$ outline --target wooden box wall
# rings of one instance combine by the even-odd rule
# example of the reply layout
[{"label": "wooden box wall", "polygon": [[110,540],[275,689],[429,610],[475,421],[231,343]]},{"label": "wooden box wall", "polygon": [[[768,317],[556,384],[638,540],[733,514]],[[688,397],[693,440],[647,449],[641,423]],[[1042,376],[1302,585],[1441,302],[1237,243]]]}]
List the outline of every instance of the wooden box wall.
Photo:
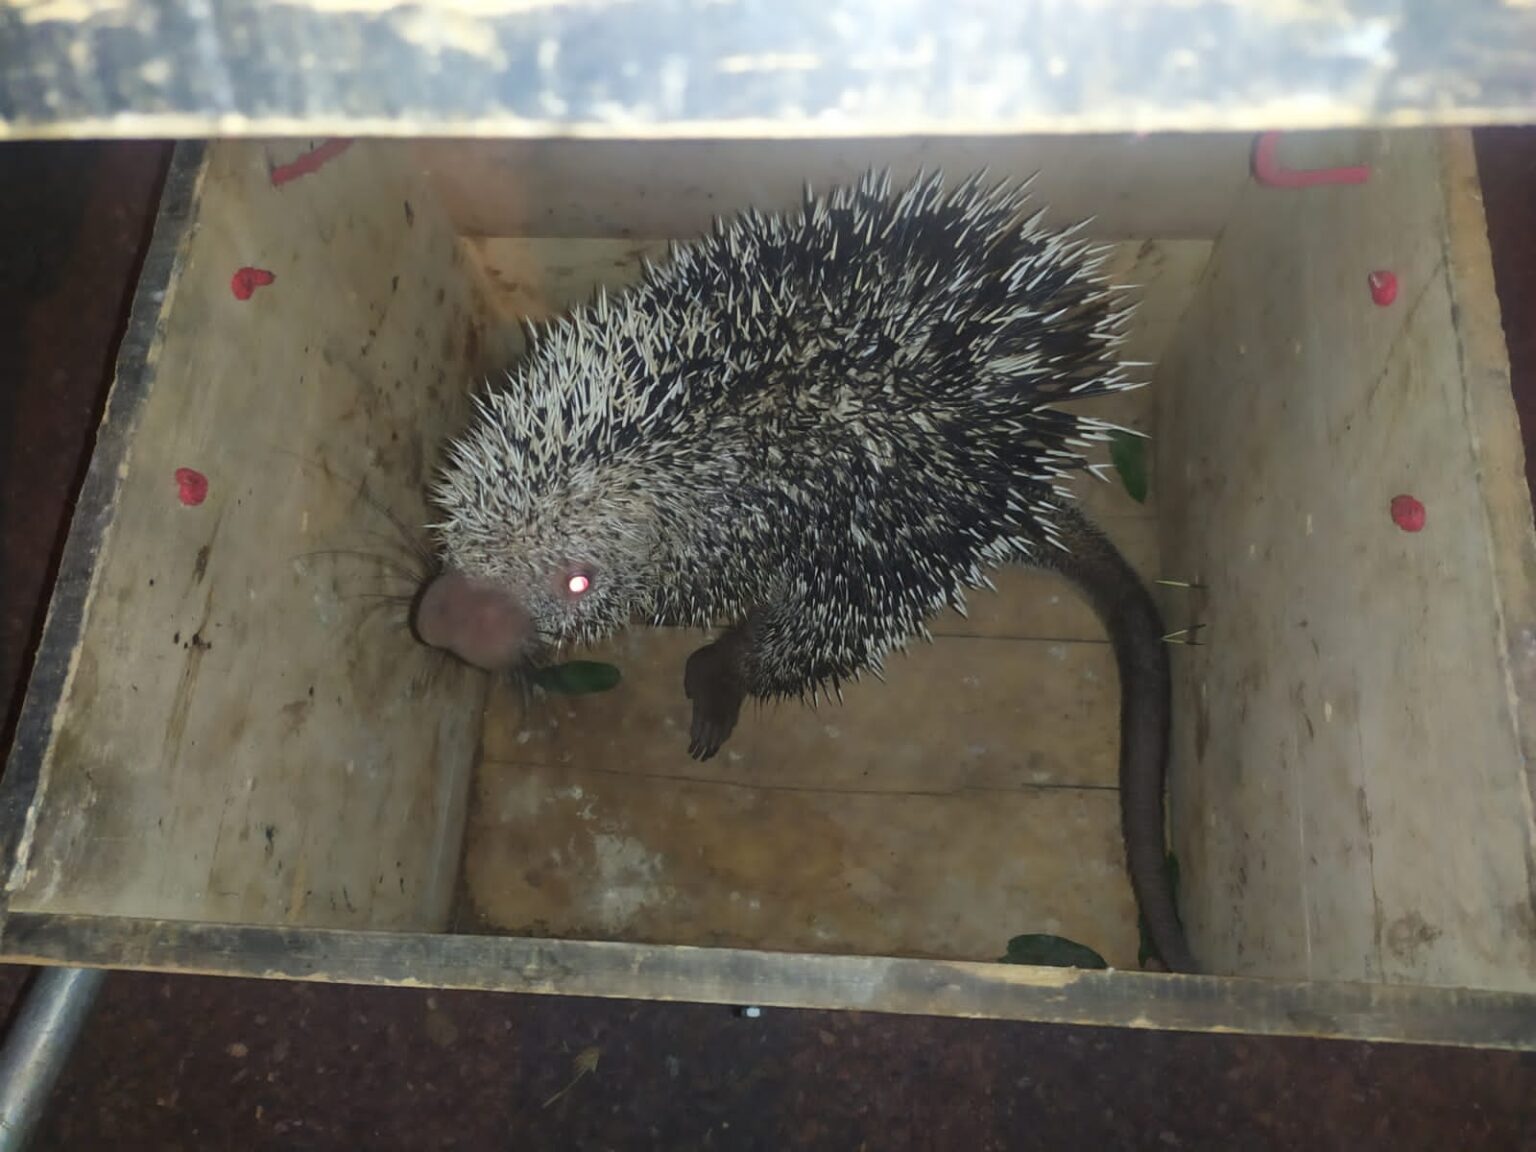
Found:
[{"label": "wooden box wall", "polygon": [[[3,790],[8,906],[0,949],[10,959],[353,980],[1504,1044],[1536,1038],[1529,721],[1532,529],[1470,149],[1463,133],[1409,132],[1288,141],[1292,163],[1369,162],[1366,185],[1298,190],[1255,186],[1243,137],[912,141],[357,143],[291,182],[272,175],[304,150],[298,142],[224,142],[178,156]],[[1138,340],[1160,369],[1126,414],[1155,432],[1153,501],[1138,507],[1108,486],[1085,493],[1144,571],[1198,581],[1199,593],[1161,593],[1171,625],[1204,624],[1207,645],[1175,652],[1177,707],[1171,817],[1193,942],[1213,976],[1065,972],[988,964],[1013,931],[1095,932],[1117,969],[1134,965],[1134,923],[1113,840],[1113,676],[1063,697],[1060,664],[1084,684],[1104,660],[1095,624],[1047,582],[1020,578],[914,658],[911,684],[849,705],[862,752],[830,751],[827,717],[778,714],[745,731],[738,779],[679,780],[682,748],[667,752],[683,638],[646,634],[625,651],[632,668],[659,670],[615,714],[600,700],[561,737],[527,723],[475,675],[419,659],[390,612],[403,577],[377,559],[425,516],[420,493],[437,444],[462,421],[470,385],[516,353],[512,313],[541,314],[633,273],[636,257],[734,207],[792,204],[802,181],[930,162],[1041,175],[1039,197],[1121,246],[1118,267],[1150,281]],[[640,829],[544,888],[527,878],[552,827],[568,834],[603,777],[602,802]],[[974,754],[938,706],[937,677],[965,678],[967,645],[1002,639],[1010,653],[965,724],[1018,735]],[[821,858],[738,850],[819,821],[841,838]],[[1385,510],[1405,490],[1431,509],[1424,533],[1402,534]],[[891,715],[913,716],[922,755],[902,763],[891,745]],[[655,837],[704,866],[657,880]],[[1401,295],[1389,309],[1371,303],[1366,274],[1394,269]],[[182,504],[174,477],[185,466],[210,477],[207,501]],[[242,267],[274,273],[244,300],[231,287]],[[1017,712],[1030,684],[1048,685],[1043,712]],[[539,819],[519,816],[518,788],[537,793]],[[707,798],[745,784],[751,803]]]}]

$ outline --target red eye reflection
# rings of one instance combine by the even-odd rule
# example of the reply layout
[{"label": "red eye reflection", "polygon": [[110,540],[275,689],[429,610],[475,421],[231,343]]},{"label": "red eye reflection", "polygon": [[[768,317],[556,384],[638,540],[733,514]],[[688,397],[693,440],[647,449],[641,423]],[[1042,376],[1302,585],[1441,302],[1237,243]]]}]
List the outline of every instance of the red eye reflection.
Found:
[{"label": "red eye reflection", "polygon": [[567,578],[567,590],[572,596],[579,597],[588,591],[591,585],[591,578],[586,573],[574,573]]}]

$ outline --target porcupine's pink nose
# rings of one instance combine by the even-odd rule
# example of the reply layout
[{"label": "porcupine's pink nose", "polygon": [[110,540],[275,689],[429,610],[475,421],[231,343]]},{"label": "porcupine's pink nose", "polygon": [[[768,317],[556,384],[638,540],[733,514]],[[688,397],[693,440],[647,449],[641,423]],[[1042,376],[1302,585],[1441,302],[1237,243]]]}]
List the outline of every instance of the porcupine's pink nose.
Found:
[{"label": "porcupine's pink nose", "polygon": [[410,621],[417,638],[428,646],[449,651],[470,665],[489,671],[509,667],[522,656],[533,634],[531,619],[515,598],[499,588],[472,580],[457,571],[448,570],[428,582],[418,599]]}]

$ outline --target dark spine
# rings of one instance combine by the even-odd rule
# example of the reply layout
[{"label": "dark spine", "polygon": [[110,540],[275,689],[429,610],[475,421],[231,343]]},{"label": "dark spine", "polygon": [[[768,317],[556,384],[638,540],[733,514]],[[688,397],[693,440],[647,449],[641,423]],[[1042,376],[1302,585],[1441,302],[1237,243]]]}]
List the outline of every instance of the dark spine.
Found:
[{"label": "dark spine", "polygon": [[1164,792],[1171,714],[1171,678],[1161,617],[1144,583],[1111,542],[1082,515],[1068,508],[1053,518],[1067,553],[1055,549],[1047,562],[1084,592],[1107,630],[1116,656],[1121,689],[1121,711],[1119,784],[1123,833],[1131,882],[1153,944],[1166,967],[1173,972],[1195,972],[1196,967],[1177,914],[1166,862]]}]

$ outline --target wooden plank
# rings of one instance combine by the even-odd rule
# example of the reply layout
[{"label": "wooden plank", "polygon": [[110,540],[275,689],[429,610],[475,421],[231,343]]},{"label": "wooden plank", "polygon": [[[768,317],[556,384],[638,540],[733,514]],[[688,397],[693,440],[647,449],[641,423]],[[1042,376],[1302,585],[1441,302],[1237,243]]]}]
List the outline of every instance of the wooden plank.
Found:
[{"label": "wooden plank", "polygon": [[158,332],[169,309],[171,291],[191,237],[205,159],[203,146],[189,144],[178,147],[168,170],[155,225],[133,300],[130,318],[119,347],[116,371],[89,465],[75,506],[17,730],[0,783],[0,872],[9,887],[25,839],[54,722],[85,623],[86,606],[97,561],[110,523],[139,411],[153,378],[152,357],[158,355]]},{"label": "wooden plank", "polygon": [[538,698],[525,710],[518,689],[501,686],[492,695],[482,740],[484,758],[537,764],[594,766],[660,778],[677,775],[773,787],[808,787],[900,793],[946,793],[966,788],[1017,789],[1032,786],[1115,786],[1118,692],[1113,655],[1107,643],[945,637],[891,658],[884,683],[869,676],[844,688],[844,700],[814,708],[790,702],[747,707],[727,749],[714,761],[698,765],[685,756],[691,706],[680,688],[686,655],[710,637],[702,631],[635,628],[603,644],[574,651],[573,656],[611,661],[621,669],[624,681],[608,694]]},{"label": "wooden plank", "polygon": [[461,927],[517,933],[845,952],[991,959],[1010,935],[1043,930],[1084,942],[1123,966],[1136,962],[1135,912],[1124,873],[1116,787],[1118,683],[1108,644],[945,637],[891,661],[884,684],[870,678],[846,688],[842,704],[749,708],[722,756],[700,765],[685,753],[690,706],[680,687],[685,657],[705,636],[686,630],[635,629],[581,655],[613,661],[624,672],[621,686],[602,696],[536,698],[526,706],[515,689],[492,693],[466,837]]},{"label": "wooden plank", "polygon": [[[402,540],[391,517],[420,524],[423,472],[441,436],[464,417],[468,381],[492,342],[487,315],[445,222],[387,155],[359,144],[304,179],[276,186],[268,166],[303,149],[296,145],[226,144],[209,151],[190,231],[149,353],[123,363],[131,391],[112,416],[131,445],[86,523],[99,536],[79,634],[49,640],[70,646],[46,744],[28,743],[22,755],[42,758],[35,801],[10,884],[11,907],[304,924],[432,928],[444,925],[452,897],[482,690],[472,677],[441,676],[376,597],[409,592]],[[209,478],[207,502],[187,507],[177,501],[176,469],[197,468]],[[231,290],[232,275],[246,265],[272,271],[276,280],[243,301]]]},{"label": "wooden plank", "polygon": [[477,936],[444,936],[11,914],[0,936],[0,958],[10,963],[97,966],[135,970],[390,986],[439,988],[791,1008],[831,1009],[1160,1030],[1313,1037],[1519,1050],[1536,1049],[1536,996],[1407,985],[1295,982],[1046,968],[933,960],[827,956],[634,944]]},{"label": "wooden plank", "polygon": [[938,762],[932,780],[914,779],[886,787],[877,768],[866,780],[845,784],[848,770],[830,765],[826,780],[774,783],[755,757],[721,770],[691,774],[679,752],[663,774],[583,763],[483,762],[477,776],[464,862],[465,901],[456,929],[503,934],[741,947],[854,955],[916,956],[991,961],[1003,955],[1009,937],[1034,931],[1060,935],[1092,947],[1118,968],[1137,966],[1136,914],[1121,860],[1118,793],[1112,788],[948,786],[957,774]]},{"label": "wooden plank", "polygon": [[407,6],[375,0],[270,4],[260,0],[227,0],[212,9],[189,0],[99,0],[79,6],[46,0],[14,0],[0,29],[0,121],[10,135],[143,136],[304,133],[610,136],[845,135],[919,131],[972,133],[1299,128],[1364,124],[1520,122],[1536,110],[1536,10],[1516,0],[1450,7],[1442,0],[1412,0],[1387,7],[1373,0],[1273,0],[1235,5],[1226,0],[1134,0],[1083,4],[1049,0],[976,0],[961,6],[934,0],[784,0],[772,5],[721,4],[716,0],[428,0]]},{"label": "wooden plank", "polygon": [[1242,184],[1249,178],[1251,138],[1245,135],[1214,134],[1182,136],[885,137],[842,140],[426,140],[409,144],[413,159],[428,175],[461,233],[469,237],[645,240],[658,237],[684,238],[707,233],[716,217],[751,205],[766,213],[798,209],[807,183],[817,190],[858,180],[867,169],[889,168],[894,182],[904,183],[923,171],[942,170],[953,184],[983,168],[998,178],[1036,176],[1030,190],[1038,207],[1048,207],[1047,221],[1064,226],[1091,218],[1083,233],[1101,238],[1213,239],[1218,233]]},{"label": "wooden plank", "polygon": [[[1293,141],[1301,165],[1367,160],[1373,173],[1365,186],[1247,191],[1160,373],[1159,463],[1165,564],[1204,580],[1208,646],[1181,650],[1175,662],[1174,824],[1184,880],[1184,914],[1201,960],[1217,970],[1291,978],[1366,979],[1528,990],[1536,986],[1530,775],[1510,680],[1536,607],[1529,590],[1530,506],[1502,422],[1513,424],[1506,367],[1487,329],[1497,315],[1485,258],[1466,246],[1474,212],[1465,142],[1455,182],[1442,184],[1442,138],[1429,132]],[[1388,513],[1391,498],[1406,491],[1428,505],[1428,526],[1418,535],[1399,531]],[[1394,271],[1401,287],[1393,307],[1374,307],[1365,278],[1378,267]],[[1446,194],[1459,199],[1459,243],[1448,239]],[[1479,312],[1472,337],[1457,322]]]},{"label": "wooden plank", "polygon": [[638,282],[643,274],[643,261],[664,259],[670,242],[665,239],[626,240],[602,237],[495,237],[467,237],[462,243],[471,262],[481,271],[497,308],[508,318],[544,322],[590,300],[600,286],[615,292]]},{"label": "wooden plank", "polygon": [[[1446,264],[1461,367],[1467,396],[1467,419],[1477,460],[1494,576],[1493,593],[1505,640],[1502,655],[1509,701],[1524,765],[1528,819],[1536,829],[1536,543],[1520,423],[1511,389],[1511,369],[1496,288],[1475,152],[1470,132],[1448,132],[1440,134],[1441,178],[1446,214]],[[1527,872],[1536,879],[1536,837],[1528,843]],[[1524,922],[1530,933],[1535,914]]]}]

